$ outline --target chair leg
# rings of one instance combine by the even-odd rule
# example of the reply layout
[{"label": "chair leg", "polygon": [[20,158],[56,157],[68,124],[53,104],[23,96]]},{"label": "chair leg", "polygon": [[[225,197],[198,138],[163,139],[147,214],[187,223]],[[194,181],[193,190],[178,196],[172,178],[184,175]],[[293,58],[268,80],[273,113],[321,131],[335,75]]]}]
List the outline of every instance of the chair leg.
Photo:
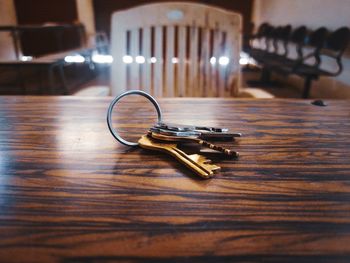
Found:
[{"label": "chair leg", "polygon": [[21,95],[26,95],[27,91],[26,93],[26,88],[24,79],[24,75],[22,71],[22,68],[19,64],[17,71],[17,82],[21,90]]},{"label": "chair leg", "polygon": [[269,70],[265,68],[264,67],[261,73],[261,82],[264,83],[271,83],[271,74],[270,70]]},{"label": "chair leg", "polygon": [[62,64],[58,66],[60,80],[61,80],[62,87],[63,91],[63,95],[69,95],[69,92],[67,82],[64,71],[63,66],[63,64]]},{"label": "chair leg", "polygon": [[256,81],[252,80],[253,81],[247,81],[247,85],[251,87],[278,87],[280,86],[278,82],[274,81],[271,81],[271,70],[264,68],[261,70],[260,80]]},{"label": "chair leg", "polygon": [[50,93],[50,95],[55,95],[55,88],[54,71],[54,67],[52,66],[50,66],[48,70],[48,78]]},{"label": "chair leg", "polygon": [[304,89],[302,98],[307,99],[309,98],[309,94],[312,86],[312,80],[314,80],[310,77],[306,77],[304,84]]}]

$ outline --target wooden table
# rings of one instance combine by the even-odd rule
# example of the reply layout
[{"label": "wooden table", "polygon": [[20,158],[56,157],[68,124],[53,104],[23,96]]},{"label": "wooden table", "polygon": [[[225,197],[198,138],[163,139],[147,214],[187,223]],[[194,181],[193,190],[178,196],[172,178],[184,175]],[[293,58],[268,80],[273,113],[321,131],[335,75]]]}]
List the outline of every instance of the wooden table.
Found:
[{"label": "wooden table", "polygon": [[[327,101],[329,107],[318,107],[305,100],[161,99],[161,103],[166,121],[221,125],[244,133],[244,137],[230,146],[242,153],[239,160],[215,160],[223,169],[213,180],[200,180],[172,158],[159,153],[136,149],[132,150],[117,143],[107,130],[105,115],[111,98],[89,99],[66,97],[0,97],[0,262],[7,262],[201,262],[220,262],[237,260],[247,262],[350,262],[350,101]],[[143,109],[144,103],[135,103],[134,108]]]}]

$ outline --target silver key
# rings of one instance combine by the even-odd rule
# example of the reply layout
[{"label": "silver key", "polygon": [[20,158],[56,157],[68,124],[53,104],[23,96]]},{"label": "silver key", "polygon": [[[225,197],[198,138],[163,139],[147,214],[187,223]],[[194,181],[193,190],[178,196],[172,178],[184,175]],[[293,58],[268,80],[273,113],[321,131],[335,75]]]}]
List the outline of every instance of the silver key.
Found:
[{"label": "silver key", "polygon": [[202,139],[213,140],[232,140],[237,137],[241,137],[243,135],[240,133],[220,132],[199,131],[198,130],[178,131],[159,128],[153,127],[150,130],[150,131],[164,135],[172,136],[185,137],[192,137],[194,136]]},{"label": "silver key", "polygon": [[228,132],[228,129],[226,128],[215,127],[201,126],[194,126],[188,125],[174,124],[161,122],[156,124],[155,127],[158,128],[174,131],[182,132],[183,131],[200,131],[217,132],[221,133]]}]

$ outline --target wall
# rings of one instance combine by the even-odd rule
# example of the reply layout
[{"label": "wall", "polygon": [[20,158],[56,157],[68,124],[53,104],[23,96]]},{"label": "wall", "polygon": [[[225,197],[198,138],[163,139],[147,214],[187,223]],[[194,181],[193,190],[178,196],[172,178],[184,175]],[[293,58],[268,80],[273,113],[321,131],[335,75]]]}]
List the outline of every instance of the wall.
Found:
[{"label": "wall", "polygon": [[[88,36],[95,34],[94,13],[92,0],[30,0],[14,0],[17,14],[18,23],[23,25],[34,24],[56,23],[59,24],[70,24],[78,22],[84,24]],[[23,51],[26,55],[38,56],[56,52],[62,50],[73,49],[78,47],[80,43],[79,35],[76,28],[70,28],[72,29],[58,30],[49,30],[37,32],[27,32],[22,34],[21,40]]]},{"label": "wall", "polygon": [[77,9],[79,22],[80,22],[85,25],[85,28],[88,35],[91,35],[95,33],[95,22],[93,4],[92,0],[76,0]]},{"label": "wall", "polygon": [[[14,4],[13,0],[0,0],[0,26],[9,25],[13,25],[17,24],[17,23]],[[13,44],[11,35],[9,33],[5,32],[0,32],[0,60],[10,60],[15,58],[15,52],[13,48]]]},{"label": "wall", "polygon": [[[315,29],[321,26],[325,26],[332,31],[343,26],[350,26],[350,16],[348,15],[350,8],[350,0],[255,0],[253,15],[253,21],[257,26],[263,22],[268,22],[274,25],[279,25],[290,24],[295,27],[305,25],[311,29]],[[313,97],[336,98],[350,98],[350,49],[345,53],[344,64],[344,70],[342,74],[335,78],[323,78],[319,81],[315,82],[311,93]],[[287,82],[298,87],[302,87],[302,81],[298,78],[291,77]]]},{"label": "wall", "polygon": [[77,11],[75,2],[71,0],[57,0],[53,1],[41,0],[30,0],[32,1],[24,0],[15,0],[16,11],[19,24],[41,24],[50,22],[57,23],[70,23],[74,22],[77,18]]},{"label": "wall", "polygon": [[[78,21],[85,24],[87,34],[94,34],[95,30],[93,5],[91,0],[39,0],[0,0],[0,25],[24,25],[33,24],[56,23],[74,23]],[[21,34],[21,42],[24,55],[41,55],[54,52],[63,47],[57,42],[57,37],[51,32],[33,32]],[[7,32],[0,32],[0,60],[15,60],[15,54],[11,35]],[[75,28],[64,33],[65,44],[66,48],[78,46],[79,40]]]}]

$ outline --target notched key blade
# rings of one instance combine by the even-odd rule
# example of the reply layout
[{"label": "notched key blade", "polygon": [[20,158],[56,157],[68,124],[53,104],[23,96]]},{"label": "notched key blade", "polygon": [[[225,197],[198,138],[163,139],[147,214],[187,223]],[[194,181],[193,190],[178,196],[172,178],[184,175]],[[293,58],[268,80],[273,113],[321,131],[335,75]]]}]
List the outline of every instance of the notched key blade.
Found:
[{"label": "notched key blade", "polygon": [[195,154],[192,155],[189,155],[190,158],[194,161],[201,164],[204,167],[209,171],[216,173],[220,170],[221,170],[221,167],[218,166],[210,163],[212,163],[212,161],[208,159],[201,155]]}]

